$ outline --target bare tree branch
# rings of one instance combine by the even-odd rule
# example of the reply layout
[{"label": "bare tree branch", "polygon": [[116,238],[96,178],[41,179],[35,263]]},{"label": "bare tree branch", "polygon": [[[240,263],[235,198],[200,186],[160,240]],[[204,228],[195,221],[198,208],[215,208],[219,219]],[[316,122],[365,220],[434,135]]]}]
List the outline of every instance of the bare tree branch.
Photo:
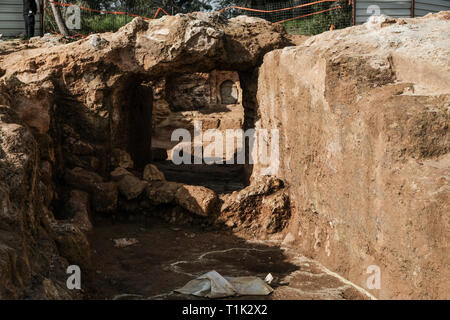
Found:
[{"label": "bare tree branch", "polygon": [[62,18],[61,13],[58,6],[56,5],[52,2],[50,2],[50,3],[54,17],[60,33],[61,34],[66,37],[69,36],[69,32]]}]

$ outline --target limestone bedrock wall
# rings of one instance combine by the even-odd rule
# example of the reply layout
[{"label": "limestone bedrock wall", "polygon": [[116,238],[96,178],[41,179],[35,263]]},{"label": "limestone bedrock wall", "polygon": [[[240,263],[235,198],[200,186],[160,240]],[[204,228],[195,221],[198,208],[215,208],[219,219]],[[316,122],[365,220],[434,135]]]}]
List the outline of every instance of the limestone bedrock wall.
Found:
[{"label": "limestone bedrock wall", "polygon": [[[131,166],[131,161],[121,151],[128,150],[138,168],[148,162],[151,149],[150,137],[153,88],[148,86],[149,81],[179,73],[209,72],[219,68],[236,71],[246,81],[247,75],[259,67],[265,53],[292,44],[282,26],[272,24],[262,19],[243,16],[227,19],[216,13],[199,13],[181,14],[148,21],[137,18],[115,33],[95,34],[75,42],[68,43],[54,36],[38,38],[25,44],[18,41],[5,41],[0,47],[0,106],[0,144],[0,298],[49,298],[58,299],[82,296],[66,287],[66,268],[68,264],[78,264],[85,273],[90,267],[89,243],[82,230],[74,225],[59,206],[64,200],[61,186],[82,189],[83,181],[94,177],[96,188],[89,191],[91,196],[109,200],[116,195],[113,183],[100,192],[101,179],[110,179],[110,172],[122,163]],[[256,90],[245,90],[247,109],[255,110]],[[75,183],[69,173],[76,168],[86,169],[90,173]],[[100,210],[115,208],[113,200]]]},{"label": "limestone bedrock wall", "polygon": [[[274,51],[267,54],[261,67],[258,84],[259,127],[280,129],[280,169],[277,175],[289,183],[295,212],[289,226],[291,245],[372,293],[375,297],[387,299],[411,298],[426,299],[449,299],[450,165],[450,12],[443,12],[426,18],[399,20],[379,16],[364,25],[326,33],[310,38],[302,45]],[[370,289],[367,285],[368,277],[367,268],[372,265],[380,267],[380,289]]]}]

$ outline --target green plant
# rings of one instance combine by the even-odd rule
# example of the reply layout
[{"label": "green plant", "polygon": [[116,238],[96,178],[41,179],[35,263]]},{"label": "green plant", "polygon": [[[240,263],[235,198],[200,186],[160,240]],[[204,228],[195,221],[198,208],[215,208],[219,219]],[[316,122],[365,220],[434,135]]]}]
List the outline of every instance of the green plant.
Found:
[{"label": "green plant", "polygon": [[311,6],[310,13],[314,13],[324,11],[324,12],[285,22],[282,23],[287,31],[292,34],[313,35],[328,31],[332,25],[336,28],[344,28],[351,25],[351,7],[349,6],[347,1],[336,1],[334,2],[327,2],[321,3]]},{"label": "green plant", "polygon": [[81,23],[81,27],[80,33],[84,34],[88,34],[93,32],[98,33],[111,31],[115,31],[128,23],[133,19],[133,17],[122,15],[119,16],[115,15],[105,14],[98,14],[96,15],[90,15],[82,16]]}]

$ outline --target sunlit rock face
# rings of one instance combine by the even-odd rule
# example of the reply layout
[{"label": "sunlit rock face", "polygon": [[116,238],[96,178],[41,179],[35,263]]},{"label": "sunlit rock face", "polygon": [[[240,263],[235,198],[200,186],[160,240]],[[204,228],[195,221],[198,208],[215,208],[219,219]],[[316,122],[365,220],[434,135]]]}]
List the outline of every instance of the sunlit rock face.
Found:
[{"label": "sunlit rock face", "polygon": [[[0,298],[78,298],[65,287],[66,268],[70,263],[90,269],[90,251],[86,236],[92,214],[112,215],[118,210],[133,212],[156,205],[176,206],[199,219],[213,218],[216,214],[232,227],[248,229],[251,235],[278,240],[322,262],[335,271],[367,289],[368,266],[377,266],[381,272],[381,286],[370,291],[379,298],[448,298],[447,272],[449,233],[449,89],[449,13],[445,12],[423,18],[398,20],[380,16],[364,25],[325,33],[300,42],[294,48],[281,26],[259,19],[242,16],[227,20],[214,13],[198,13],[165,17],[151,21],[136,19],[116,32],[96,35],[71,43],[44,38],[26,44],[0,43],[0,103],[0,152]],[[280,129],[280,159],[277,177],[258,177],[259,165],[254,165],[252,185],[224,198],[209,189],[164,180],[155,169],[142,175],[152,158],[152,144],[167,120],[171,127],[176,123],[190,124],[198,116],[206,122],[204,128],[235,128]],[[166,95],[159,95],[157,81],[165,80]],[[194,81],[184,94],[177,92],[183,84]],[[226,109],[240,108],[235,118]]]},{"label": "sunlit rock face", "polygon": [[[449,299],[448,267],[450,195],[450,129],[449,107],[450,103],[450,12],[443,12],[418,19],[394,19],[381,16],[361,26],[325,33],[308,39],[303,45],[274,51],[265,56],[258,82],[258,99],[261,127],[280,129],[280,169],[277,175],[290,185],[291,199],[295,207],[295,213],[290,225],[290,232],[295,246],[362,287],[372,289],[371,293],[381,298]],[[379,267],[381,278],[380,288],[367,286],[369,265]]]}]

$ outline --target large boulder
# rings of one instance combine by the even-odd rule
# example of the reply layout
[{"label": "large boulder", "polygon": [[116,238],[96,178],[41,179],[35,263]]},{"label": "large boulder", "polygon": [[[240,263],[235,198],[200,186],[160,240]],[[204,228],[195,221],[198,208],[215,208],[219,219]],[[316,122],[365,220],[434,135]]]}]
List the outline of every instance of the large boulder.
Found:
[{"label": "large boulder", "polygon": [[157,205],[164,204],[175,203],[175,196],[179,188],[183,187],[183,184],[174,182],[166,181],[151,181],[146,188],[146,192],[147,196],[152,204]]},{"label": "large boulder", "polygon": [[64,177],[66,183],[70,186],[74,188],[82,190],[89,193],[93,193],[97,190],[97,185],[103,182],[103,178],[98,174],[92,171],[87,170],[79,167],[77,167],[70,170],[66,170]]},{"label": "large boulder", "polygon": [[43,197],[44,204],[48,207],[52,202],[54,198],[55,194],[55,189],[53,183],[53,171],[52,164],[48,161],[42,161],[40,165],[39,172],[39,176],[41,181],[39,185],[40,187],[40,192],[42,193]]},{"label": "large boulder", "polygon": [[[396,19],[380,16],[361,26],[328,32],[312,37],[299,46],[273,51],[265,56],[258,82],[258,95],[261,128],[278,128],[280,133],[280,167],[277,175],[290,185],[291,200],[296,209],[295,217],[289,227],[299,250],[321,262],[380,298],[449,299],[448,275],[450,231],[450,168],[450,119],[449,115],[450,97],[450,12],[443,12],[418,19]],[[379,289],[367,288],[368,266],[377,266],[381,273],[381,285]],[[258,163],[254,169],[254,179],[262,167]]]},{"label": "large boulder", "polygon": [[215,192],[203,186],[196,186],[167,181],[150,181],[146,189],[146,193],[148,198],[153,205],[168,204],[177,205],[194,214],[199,216],[206,217],[213,213],[217,203],[218,198]]},{"label": "large boulder", "polygon": [[209,216],[213,211],[217,202],[217,196],[214,191],[202,186],[182,185],[176,192],[175,197],[176,203],[190,212],[200,216]]},{"label": "large boulder", "polygon": [[262,176],[253,181],[251,185],[241,190],[221,197],[223,201],[218,219],[218,221],[225,223],[229,227],[237,228],[237,230],[247,229],[253,234],[257,234],[261,237],[281,232],[286,228],[291,217],[291,210],[289,193],[282,180],[272,176]]},{"label": "large boulder", "polygon": [[125,151],[118,148],[115,148],[112,153],[111,164],[113,166],[119,167],[127,169],[128,168],[132,168],[134,167],[134,163],[130,155],[130,154]]},{"label": "large boulder", "polygon": [[110,213],[114,212],[117,208],[118,204],[118,188],[117,183],[113,182],[103,182],[105,183],[100,183],[96,185],[96,192],[93,193],[92,198],[92,206],[95,212],[99,212],[106,213]]},{"label": "large boulder", "polygon": [[120,180],[118,184],[118,188],[120,192],[127,200],[131,200],[135,199],[141,195],[147,185],[147,182],[143,181],[136,177],[132,175],[126,175]]},{"label": "large boulder", "polygon": [[[92,204],[94,211],[101,212],[111,212],[117,209],[118,193],[117,183],[113,182],[103,182],[103,178],[97,173],[81,168],[77,167],[70,170],[66,170],[64,177],[66,183],[73,188],[82,190],[90,194],[92,199]],[[113,180],[118,177],[119,175],[113,172],[112,174]],[[119,176],[123,177],[123,174]],[[124,168],[124,170],[128,173]]]},{"label": "large boulder", "polygon": [[111,180],[117,182],[121,180],[126,176],[129,175],[134,175],[126,169],[121,167],[117,167],[117,168],[113,170],[110,174]]},{"label": "large boulder", "polygon": [[90,245],[84,232],[79,228],[75,224],[63,221],[55,221],[50,224],[50,232],[58,247],[59,252],[68,260],[69,264],[77,265],[86,273],[91,270],[92,266]]},{"label": "large boulder", "polygon": [[143,173],[143,179],[147,181],[163,181],[165,180],[165,176],[164,175],[156,166],[152,164],[149,164],[145,166]]}]

